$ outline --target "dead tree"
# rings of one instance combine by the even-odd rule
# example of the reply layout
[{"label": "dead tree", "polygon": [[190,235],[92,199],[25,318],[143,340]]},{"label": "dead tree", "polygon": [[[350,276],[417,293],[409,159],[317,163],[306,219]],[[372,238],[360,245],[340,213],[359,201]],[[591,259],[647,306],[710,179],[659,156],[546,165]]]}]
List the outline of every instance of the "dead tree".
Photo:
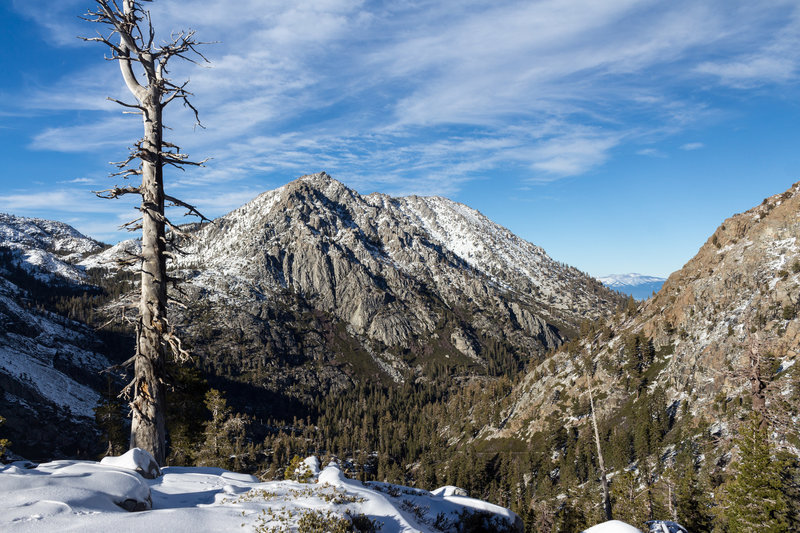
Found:
[{"label": "dead tree", "polygon": [[600,478],[603,491],[603,507],[606,520],[612,520],[613,518],[608,481],[597,423],[593,394],[593,387],[592,376],[594,369],[594,363],[590,356],[584,360],[584,365],[587,378],[587,384],[590,402],[590,410],[594,436],[598,457],[598,466],[600,470]]},{"label": "dead tree", "polygon": [[132,416],[130,447],[139,447],[149,451],[161,466],[165,460],[165,360],[169,350],[179,359],[187,357],[167,318],[167,284],[172,281],[167,272],[168,236],[181,233],[165,215],[165,205],[179,206],[206,220],[194,207],[164,193],[163,171],[165,164],[182,169],[187,165],[201,166],[203,162],[191,162],[178,146],[163,140],[163,110],[169,103],[178,100],[190,109],[199,125],[197,109],[190,103],[186,83],[176,85],[167,76],[167,63],[174,57],[194,62],[207,60],[196,48],[199,44],[192,30],[171,35],[169,41],[157,45],[149,11],[143,9],[142,4],[152,0],[96,0],[96,8],[88,11],[84,19],[102,25],[105,29],[96,36],[82,39],[104,43],[111,52],[105,59],[118,62],[125,84],[135,98],[134,104],[110,99],[143,118],[144,136],[135,144],[126,160],[115,164],[119,170],[112,175],[126,179],[140,177],[140,184],[133,186],[118,186],[96,193],[103,198],[116,198],[130,194],[141,195],[140,218],[123,225],[133,232],[141,229],[142,242],[141,263],[141,294],[136,325],[136,345],[133,359],[134,376],[123,392],[130,401]]}]

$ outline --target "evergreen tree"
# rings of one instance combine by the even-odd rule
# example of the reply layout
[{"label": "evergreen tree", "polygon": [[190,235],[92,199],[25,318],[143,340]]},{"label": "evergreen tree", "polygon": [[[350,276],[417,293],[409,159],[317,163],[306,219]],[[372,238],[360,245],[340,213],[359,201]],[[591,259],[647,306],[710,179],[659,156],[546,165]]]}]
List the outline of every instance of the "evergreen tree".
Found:
[{"label": "evergreen tree", "polygon": [[691,450],[682,450],[676,459],[675,476],[675,492],[674,496],[676,520],[690,531],[698,533],[710,532],[713,526],[709,500],[698,475],[696,460]]},{"label": "evergreen tree", "polygon": [[120,455],[129,449],[127,439],[130,430],[126,427],[126,419],[125,408],[123,404],[111,390],[112,385],[109,379],[108,389],[99,405],[94,409],[96,422],[101,431],[101,436],[106,446],[105,456],[115,456]]},{"label": "evergreen tree", "polygon": [[244,451],[245,428],[247,424],[246,418],[238,414],[233,414],[224,397],[217,389],[211,389],[206,395],[205,405],[211,413],[211,420],[205,423],[205,442],[197,454],[197,464],[205,466],[213,466],[237,470],[241,468],[241,457]]},{"label": "evergreen tree", "polygon": [[759,419],[753,418],[740,434],[737,440],[741,456],[737,474],[728,483],[726,489],[725,515],[730,533],[745,533],[755,531],[774,533],[783,533],[791,530],[791,509],[784,490],[782,474],[779,462],[773,461],[772,452],[767,429],[760,427]]},{"label": "evergreen tree", "polygon": [[[0,438],[0,458],[1,460],[4,456],[8,447],[12,444],[8,439]],[[5,418],[0,415],[0,427],[5,423]]]},{"label": "evergreen tree", "polygon": [[167,461],[169,465],[178,466],[189,466],[194,464],[195,454],[204,441],[203,426],[197,422],[206,418],[208,412],[203,400],[209,388],[207,382],[197,369],[174,362],[168,366],[168,372],[170,379],[170,387],[167,392],[167,404],[168,408],[166,420],[169,442]]},{"label": "evergreen tree", "polygon": [[634,525],[640,525],[646,520],[648,515],[646,506],[646,502],[639,488],[640,484],[638,473],[635,471],[625,471],[620,474],[616,475],[613,481],[612,487],[613,507],[613,514],[614,518],[628,523]]}]

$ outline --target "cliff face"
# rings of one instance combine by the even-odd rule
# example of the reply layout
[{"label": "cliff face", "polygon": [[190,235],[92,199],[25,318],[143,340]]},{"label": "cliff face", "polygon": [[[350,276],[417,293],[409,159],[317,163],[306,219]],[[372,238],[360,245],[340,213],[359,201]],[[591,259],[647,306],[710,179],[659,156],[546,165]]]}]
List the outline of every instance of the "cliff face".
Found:
[{"label": "cliff face", "polygon": [[[605,398],[598,409],[609,416],[638,393],[630,385],[631,379],[643,380],[646,387],[662,386],[672,406],[698,418],[715,419],[730,406],[749,402],[749,385],[746,380],[752,354],[761,360],[767,388],[767,400],[776,417],[796,415],[797,373],[794,367],[800,348],[800,321],[796,318],[800,303],[800,184],[795,184],[788,191],[768,198],[759,206],[725,220],[691,260],[680,270],[672,274],[657,295],[626,314],[620,314],[579,343],[559,352],[528,375],[517,389],[504,428],[487,429],[487,435],[529,435],[540,427],[545,416],[558,412],[558,405],[550,400],[557,389],[562,399],[583,398],[587,381],[577,362],[589,356],[596,366],[596,386]],[[629,364],[635,337],[648,345],[653,358],[641,378],[622,367]]]}]

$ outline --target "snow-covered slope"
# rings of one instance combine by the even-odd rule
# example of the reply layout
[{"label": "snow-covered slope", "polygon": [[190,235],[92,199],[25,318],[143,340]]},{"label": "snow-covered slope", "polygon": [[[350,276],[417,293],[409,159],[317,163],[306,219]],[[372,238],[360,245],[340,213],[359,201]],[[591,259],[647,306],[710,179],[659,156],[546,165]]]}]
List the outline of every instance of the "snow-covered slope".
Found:
[{"label": "snow-covered slope", "polygon": [[607,287],[640,300],[648,299],[653,293],[657,293],[666,280],[666,278],[644,275],[636,273],[630,273],[626,274],[611,274],[597,279]]},{"label": "snow-covered slope", "polygon": [[[0,467],[0,529],[9,532],[72,531],[100,532],[117,531],[161,531],[194,533],[206,531],[261,531],[286,532],[332,531],[347,525],[355,531],[380,531],[386,533],[456,533],[459,523],[470,516],[484,522],[486,531],[515,533],[523,531],[521,519],[508,509],[464,496],[437,494],[424,490],[377,482],[362,483],[347,478],[335,463],[315,472],[307,483],[291,481],[259,482],[255,477],[214,468],[166,467],[162,476],[149,480],[143,478],[123,460],[112,464],[83,461],[59,461],[38,465],[19,463]],[[146,512],[127,512],[134,509]]]},{"label": "snow-covered slope", "polygon": [[66,225],[56,222],[0,214],[0,348],[0,413],[8,420],[2,431],[14,442],[15,451],[29,457],[47,457],[73,455],[80,450],[85,452],[97,445],[93,429],[95,408],[100,398],[96,390],[106,382],[99,372],[110,366],[109,360],[98,352],[100,341],[95,332],[85,325],[47,310],[58,300],[64,301],[88,290],[85,271],[74,263],[84,256],[100,250],[102,246]]}]

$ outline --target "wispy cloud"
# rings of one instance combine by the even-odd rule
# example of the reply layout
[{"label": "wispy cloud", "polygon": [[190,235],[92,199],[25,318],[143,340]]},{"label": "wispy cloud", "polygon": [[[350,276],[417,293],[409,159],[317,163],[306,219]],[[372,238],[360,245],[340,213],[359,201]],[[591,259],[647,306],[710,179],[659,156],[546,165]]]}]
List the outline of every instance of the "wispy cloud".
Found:
[{"label": "wispy cloud", "polygon": [[79,211],[89,213],[116,213],[125,208],[125,204],[130,204],[124,201],[115,202],[98,199],[90,190],[70,188],[63,188],[58,190],[18,191],[12,194],[0,195],[0,205],[11,212],[23,214],[33,211],[43,211],[71,212],[76,210],[76,206],[80,206]]},{"label": "wispy cloud", "polygon": [[800,73],[800,6],[795,2],[776,2],[776,7],[784,7],[780,10],[770,10],[760,13],[747,13],[753,18],[756,25],[767,17],[781,17],[781,21],[776,30],[764,34],[757,40],[753,40],[751,47],[747,50],[728,58],[701,62],[696,68],[696,72],[718,77],[721,83],[734,87],[745,89],[772,83],[780,83],[796,79]]},{"label": "wispy cloud", "polygon": [[646,148],[637,151],[636,154],[639,155],[649,157],[665,158],[668,156],[660,150],[653,148]]},{"label": "wispy cloud", "polygon": [[700,142],[689,142],[691,143],[687,143],[680,146],[680,149],[687,151],[692,151],[701,149],[705,146],[704,143]]},{"label": "wispy cloud", "polygon": [[[583,174],[606,163],[625,142],[648,146],[639,155],[662,157],[657,141],[681,131],[713,113],[713,104],[694,92],[698,83],[739,87],[795,80],[800,62],[800,9],[795,2],[777,0],[766,6],[738,0],[679,0],[667,3],[650,0],[567,0],[440,3],[363,2],[358,0],[241,0],[234,10],[228,0],[189,0],[151,4],[159,35],[191,26],[202,39],[221,41],[203,49],[213,63],[210,69],[176,63],[172,73],[176,79],[189,78],[206,130],[193,130],[191,112],[177,107],[166,111],[171,137],[197,158],[213,157],[207,168],[173,177],[179,190],[237,183],[242,195],[281,175],[328,170],[363,188],[380,186],[391,191],[453,193],[468,179],[482,179],[497,169],[516,168],[531,179],[545,181]],[[139,134],[139,120],[123,116],[104,96],[126,97],[115,67],[98,60],[97,64],[68,73],[59,82],[26,95],[22,106],[44,112],[82,111],[80,123],[51,125],[38,133],[30,144],[31,149],[76,152],[118,150],[120,154]],[[51,16],[35,17],[45,0],[15,1],[14,6],[53,33],[56,44],[75,44],[74,35],[96,29],[65,16],[81,12],[77,0],[61,2]],[[225,209],[226,202],[218,198],[212,209]],[[682,149],[700,149],[702,143],[687,143]],[[233,192],[229,204],[242,198]]]},{"label": "wispy cloud", "polygon": [[111,152],[124,153],[125,146],[132,145],[134,140],[140,135],[136,128],[134,123],[121,117],[110,117],[102,121],[79,125],[48,128],[36,135],[30,144],[30,148],[37,150],[50,150],[64,152],[89,152],[103,150],[105,154],[112,148]]}]

